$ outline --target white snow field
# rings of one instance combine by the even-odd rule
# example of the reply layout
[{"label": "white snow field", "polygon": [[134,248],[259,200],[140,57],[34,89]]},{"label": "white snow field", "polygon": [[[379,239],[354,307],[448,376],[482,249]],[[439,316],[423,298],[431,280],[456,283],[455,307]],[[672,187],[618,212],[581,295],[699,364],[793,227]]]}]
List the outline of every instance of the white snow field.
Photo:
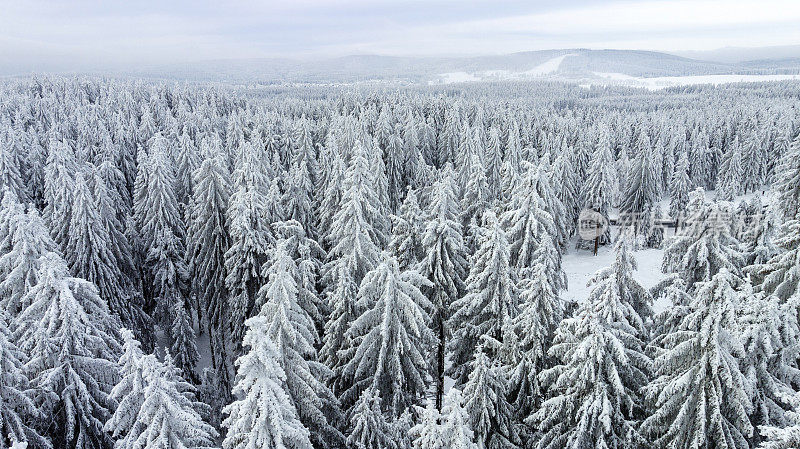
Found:
[{"label": "white snow field", "polygon": [[642,87],[651,90],[657,90],[672,87],[705,84],[711,84],[715,85],[737,83],[749,83],[773,81],[800,80],[800,75],[794,74],[753,75],[733,74],[709,75],[678,76],[656,77],[636,77],[620,73],[593,72],[600,79],[592,80],[587,80],[588,84],[601,85],[613,84],[634,87]]},{"label": "white snow field", "polygon": [[433,85],[483,81],[523,80],[533,79],[556,73],[564,59],[569,56],[573,56],[573,54],[565,54],[548,60],[528,70],[519,72],[504,70],[487,70],[474,73],[460,72],[451,72],[438,74],[438,78],[428,83]]}]

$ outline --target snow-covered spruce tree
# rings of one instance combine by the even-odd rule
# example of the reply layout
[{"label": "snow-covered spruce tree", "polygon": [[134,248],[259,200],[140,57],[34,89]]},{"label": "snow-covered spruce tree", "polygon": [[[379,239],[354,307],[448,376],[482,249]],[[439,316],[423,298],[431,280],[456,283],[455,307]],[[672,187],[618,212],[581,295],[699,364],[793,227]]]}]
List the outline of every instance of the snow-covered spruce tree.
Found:
[{"label": "snow-covered spruce tree", "polygon": [[230,183],[228,170],[224,161],[220,155],[215,155],[204,160],[199,169],[193,174],[195,187],[191,203],[191,222],[187,236],[188,247],[187,258],[192,284],[192,291],[197,297],[201,307],[206,311],[206,330],[210,336],[212,365],[220,374],[223,385],[228,384],[228,356],[226,345],[229,335],[229,319],[228,294],[225,282],[225,253],[231,244],[225,221],[225,216],[230,194]]},{"label": "snow-covered spruce tree", "polygon": [[175,164],[176,168],[176,181],[175,194],[178,201],[184,209],[188,205],[194,189],[194,182],[192,176],[195,170],[199,167],[201,162],[199,152],[192,137],[186,131],[185,127],[178,138],[178,147]]},{"label": "snow-covered spruce tree", "polygon": [[[655,167],[657,163],[653,149],[645,132],[640,132],[638,146],[638,151],[627,175],[620,208],[621,213],[625,214],[631,224],[638,224],[641,220],[641,214],[650,208],[659,198],[659,177]],[[640,233],[637,225],[635,232]]]},{"label": "snow-covered spruce tree", "polygon": [[258,291],[263,305],[258,315],[266,319],[267,335],[274,343],[279,356],[278,361],[286,376],[285,381],[286,389],[302,423],[311,433],[312,441],[319,447],[335,447],[345,439],[332,424],[340,419],[339,403],[325,383],[330,377],[330,371],[321,363],[317,362],[315,344],[318,339],[317,333],[311,318],[298,302],[298,290],[296,280],[298,269],[288,252],[288,241],[284,240],[279,242],[271,261],[265,268],[263,277],[269,281]]},{"label": "snow-covered spruce tree", "polygon": [[[371,145],[367,151],[367,157],[369,165],[369,172],[372,176],[373,187],[376,194],[378,213],[373,224],[379,238],[378,243],[379,247],[384,248],[387,244],[391,229],[390,212],[390,202],[388,194],[388,182],[384,162],[376,143],[373,138]],[[409,184],[411,188],[416,188],[416,180],[422,177],[420,172],[423,170],[424,162],[420,160],[421,156],[418,150],[416,156],[417,162],[413,164],[408,161],[409,178],[413,181]]]},{"label": "snow-covered spruce tree", "polygon": [[0,221],[0,255],[7,253],[11,250],[13,242],[13,235],[20,218],[25,212],[25,207],[19,203],[17,195],[9,189],[5,188],[0,193]]},{"label": "snow-covered spruce tree", "polygon": [[[322,167],[323,171],[326,175],[321,181],[326,183],[317,190],[321,193],[319,199],[318,214],[319,224],[318,229],[323,230],[330,230],[336,213],[339,210],[343,193],[343,183],[347,169],[346,165],[334,138],[333,134],[329,134],[328,142],[326,145],[326,151],[329,155],[330,161]],[[327,249],[334,243],[331,234],[322,232],[320,243]]]},{"label": "snow-covered spruce tree", "polygon": [[797,412],[800,410],[800,393],[794,392],[788,399],[792,405],[792,410],[786,412],[786,416],[787,420],[790,424],[785,427],[781,427],[763,426],[760,430],[766,440],[759,447],[762,449],[790,449],[800,446],[800,413]]},{"label": "snow-covered spruce tree", "polygon": [[23,180],[21,169],[23,165],[18,153],[13,146],[9,145],[9,142],[0,142],[0,192],[7,188],[13,192],[22,203],[26,203],[30,201],[31,197],[28,187]]},{"label": "snow-covered spruce tree", "polygon": [[389,135],[382,146],[386,160],[387,180],[387,190],[392,210],[396,210],[403,200],[404,190],[403,188],[407,181],[405,174],[405,154],[403,149],[404,143],[397,129],[395,134]]},{"label": "snow-covered spruce tree", "polygon": [[776,238],[780,230],[780,220],[776,208],[772,205],[765,207],[762,206],[760,200],[756,197],[750,207],[748,225],[743,234],[742,240],[745,247],[744,251],[746,263],[746,266],[759,265],[766,263],[779,253],[780,249],[775,243]]},{"label": "snow-covered spruce tree", "polygon": [[686,285],[679,276],[672,274],[652,288],[650,292],[656,302],[669,305],[653,317],[650,335],[651,340],[648,346],[650,353],[656,356],[661,354],[664,349],[662,340],[677,330],[684,317],[692,311],[690,307],[693,297],[687,292]]},{"label": "snow-covered spruce tree", "polygon": [[208,423],[204,422],[196,408],[193,398],[193,387],[185,383],[177,374],[177,370],[172,363],[171,357],[167,356],[165,361],[161,362],[152,354],[141,357],[140,361],[144,383],[142,402],[125,437],[116,444],[120,447],[138,449],[177,447],[189,449],[209,449],[214,447],[214,440],[217,436],[216,432]]},{"label": "snow-covered spruce tree", "polygon": [[578,219],[581,207],[579,184],[572,161],[572,152],[568,151],[557,155],[553,163],[553,170],[552,181],[556,195],[563,205],[566,213],[565,222],[567,226],[569,236],[572,236],[576,231]]},{"label": "snow-covered spruce tree", "polygon": [[139,241],[147,246],[137,249],[143,253],[145,265],[143,280],[146,310],[165,328],[169,328],[171,324],[171,305],[165,302],[172,297],[172,290],[183,290],[188,275],[184,260],[184,223],[179,212],[174,190],[175,177],[164,138],[154,139],[151,149],[151,154],[140,164],[137,179],[138,194],[134,196],[134,209]]},{"label": "snow-covered spruce tree", "polygon": [[[789,382],[798,382],[800,373],[794,366],[787,366],[786,360],[780,355],[784,348],[781,330],[783,321],[777,298],[773,296],[765,296],[761,293],[753,294],[751,285],[747,284],[743,290],[744,299],[741,303],[738,321],[741,331],[741,339],[744,349],[744,356],[740,362],[741,370],[747,380],[747,390],[752,406],[750,420],[756,430],[764,426],[783,427],[787,425],[786,412],[792,405],[786,401],[794,392]],[[759,431],[754,431],[751,444],[754,448],[764,439]]]},{"label": "snow-covered spruce tree", "polygon": [[351,273],[344,260],[340,260],[337,264],[330,268],[328,273],[333,283],[327,295],[331,309],[331,313],[325,324],[324,331],[323,344],[319,352],[319,359],[333,372],[334,376],[331,382],[334,392],[339,396],[350,387],[351,383],[341,375],[348,358],[342,358],[343,351],[352,347],[352,342],[348,335],[348,330],[352,321],[357,317],[356,308],[358,286],[354,281]]},{"label": "snow-covered spruce tree", "polygon": [[342,396],[342,404],[347,405],[353,404],[365,389],[372,388],[382,398],[384,410],[394,417],[399,416],[406,408],[419,403],[427,390],[428,352],[434,337],[429,327],[430,321],[428,311],[432,309],[432,305],[419,289],[422,285],[430,286],[427,280],[414,270],[401,271],[395,258],[385,252],[383,262],[365,277],[359,289],[357,307],[362,313],[352,324],[347,334],[353,345],[344,355],[347,361],[341,374],[353,384]]},{"label": "snow-covered spruce tree", "polygon": [[132,332],[126,329],[121,329],[120,333],[123,341],[122,352],[118,362],[119,367],[120,379],[110,392],[110,396],[117,404],[115,411],[105,424],[104,429],[116,440],[124,440],[133,428],[140,410],[145,398],[145,374],[142,359],[144,355],[139,343],[135,338]]},{"label": "snow-covered spruce tree", "polygon": [[293,156],[293,162],[296,164],[300,163],[305,164],[309,180],[312,186],[316,184],[318,177],[319,169],[317,161],[317,150],[313,140],[313,131],[312,127],[314,122],[310,120],[304,114],[298,124],[295,134],[296,150]]},{"label": "snow-covered spruce tree", "polygon": [[92,195],[82,173],[78,172],[75,177],[70,229],[66,246],[65,257],[72,274],[95,284],[101,297],[108,303],[110,310],[120,316],[126,326],[131,326],[135,321],[132,317],[139,314],[132,313],[129,308],[132,291],[114,255],[111,251],[108,230],[104,225]]},{"label": "snow-covered spruce tree", "polygon": [[465,401],[461,392],[456,388],[450,388],[445,398],[441,415],[442,419],[440,434],[442,438],[443,448],[454,449],[477,449],[477,445],[474,442],[474,436],[471,428],[469,424],[469,417],[464,407]]},{"label": "snow-covered spruce tree", "polygon": [[291,165],[284,181],[284,186],[283,207],[286,213],[286,218],[295,220],[302,224],[307,234],[314,236],[316,234],[313,204],[314,187],[307,163],[304,159],[295,162]]},{"label": "snow-covered spruce tree", "polygon": [[651,439],[657,448],[725,447],[735,449],[749,448],[748,440],[753,431],[747,412],[750,406],[745,377],[740,370],[739,361],[744,356],[741,341],[733,334],[735,306],[739,299],[733,285],[738,279],[724,267],[709,281],[700,283],[691,306],[691,311],[683,320],[677,330],[664,338],[665,352],[654,359],[654,373],[656,377],[645,390],[647,400],[653,407],[653,413],[643,422],[640,431]]},{"label": "snow-covered spruce tree", "polygon": [[474,256],[467,283],[467,294],[452,304],[453,312],[449,320],[449,325],[453,332],[453,339],[449,342],[452,364],[450,372],[458,385],[463,385],[469,373],[469,360],[474,356],[475,348],[483,337],[489,337],[501,343],[507,323],[518,314],[518,302],[516,282],[517,273],[510,265],[510,248],[502,227],[492,211],[488,211],[484,214],[485,230],[482,244]]},{"label": "snow-covered spruce tree", "polygon": [[423,213],[419,206],[416,194],[413,190],[409,190],[399,209],[399,215],[392,215],[392,235],[389,243],[389,247],[393,255],[397,258],[401,270],[412,268],[417,266],[424,256],[423,237]]},{"label": "snow-covered spruce tree", "polygon": [[621,306],[605,309],[614,313],[620,313],[622,317],[604,317],[607,322],[615,322],[624,320],[636,330],[635,337],[647,339],[647,323],[652,316],[652,305],[653,299],[649,292],[638,283],[633,277],[633,273],[637,268],[637,263],[631,252],[630,243],[632,236],[628,234],[622,234],[615,244],[615,259],[609,267],[597,271],[589,281],[588,285],[593,287],[588,299],[590,303],[602,302],[611,298]]},{"label": "snow-covered spruce tree", "polygon": [[734,197],[743,193],[743,181],[742,150],[737,136],[730,144],[720,163],[719,172],[716,185],[717,197],[722,200],[731,201]]},{"label": "snow-covered spruce tree", "polygon": [[625,305],[596,299],[586,305],[577,316],[563,321],[557,332],[550,354],[560,360],[557,365],[541,373],[540,378],[543,384],[549,387],[549,397],[536,412],[527,419],[528,423],[537,427],[542,433],[536,444],[536,448],[587,447],[635,447],[641,440],[636,431],[635,414],[639,404],[638,389],[646,384],[649,360],[642,352],[642,343],[634,335],[636,330],[625,321],[605,321],[620,318],[625,314],[608,309]]},{"label": "snow-covered spruce tree", "polygon": [[[127,212],[130,203],[120,198],[115,199],[114,196],[121,197],[116,187],[107,185],[102,165],[93,171],[92,184],[96,209],[100,218],[100,222],[108,237],[107,246],[112,258],[109,263],[115,267],[113,271],[118,271],[119,287],[116,298],[112,297],[113,292],[106,292],[98,285],[101,295],[109,304],[109,308],[120,316],[124,325],[132,329],[148,348],[152,346],[153,335],[151,318],[144,310],[143,298],[139,289],[139,272],[134,263],[132,247],[124,233],[125,229],[119,218],[124,217]],[[116,179],[119,184],[124,182],[123,175],[119,173],[110,179]],[[120,304],[114,305],[114,301],[119,302],[119,298],[127,298],[126,304]],[[127,188],[122,183],[121,188],[127,192]]]},{"label": "snow-covered spruce tree", "polygon": [[463,197],[461,201],[462,207],[461,222],[465,225],[473,219],[479,219],[483,211],[493,203],[497,197],[491,195],[487,180],[484,172],[484,168],[479,157],[474,154],[469,167],[470,173],[463,193]]},{"label": "snow-covered spruce tree", "polygon": [[[757,129],[752,131],[744,143],[741,153],[741,173],[742,189],[744,193],[752,192],[758,189],[764,183],[766,169],[765,158],[765,152],[762,145],[761,131]],[[721,171],[726,168],[722,166],[718,169]]]},{"label": "snow-covered spruce tree", "polygon": [[347,447],[354,449],[399,449],[391,424],[387,420],[382,411],[382,400],[376,388],[370,387],[363,391],[354,406],[351,419],[351,430],[347,438]]},{"label": "snow-covered spruce tree", "polygon": [[424,257],[421,264],[421,272],[432,285],[422,290],[434,307],[431,326],[437,337],[437,348],[432,366],[437,382],[435,403],[437,410],[441,410],[444,385],[445,356],[447,340],[451,334],[448,322],[452,303],[462,296],[465,290],[464,281],[466,270],[466,250],[463,240],[462,229],[457,220],[458,208],[448,170],[434,186],[423,237]]},{"label": "snow-covered spruce tree", "polygon": [[255,308],[256,296],[259,286],[263,284],[261,276],[261,268],[266,260],[269,248],[274,244],[275,238],[267,218],[266,191],[268,187],[262,173],[257,170],[259,166],[255,160],[255,150],[248,144],[243,147],[240,165],[234,173],[235,190],[231,196],[226,216],[226,222],[230,233],[231,245],[225,254],[226,286],[229,292],[231,336],[234,349],[238,354],[245,329],[244,321],[258,312]]},{"label": "snow-covered spruce tree", "polygon": [[44,416],[37,407],[33,399],[33,392],[29,387],[28,377],[24,370],[24,365],[27,361],[25,356],[13,342],[9,328],[9,318],[4,309],[0,311],[0,433],[0,448],[6,449],[12,446],[14,442],[27,442],[32,447],[47,449],[52,447],[51,443],[37,431],[36,424],[45,422]]},{"label": "snow-covered spruce tree", "polygon": [[739,241],[731,234],[730,221],[730,213],[722,203],[716,202],[710,204],[694,206],[690,204],[690,216],[684,228],[675,236],[666,241],[662,271],[669,273],[677,273],[683,279],[690,291],[695,291],[696,283],[708,281],[723,268],[735,276],[739,276],[744,262]]},{"label": "snow-covered spruce tree", "polygon": [[193,383],[197,383],[199,379],[195,368],[199,359],[195,338],[195,334],[190,314],[180,296],[168,301],[172,304],[173,310],[173,323],[171,329],[169,329],[171,338],[170,352],[175,354],[174,361],[175,366],[181,370],[185,379]]},{"label": "snow-covered spruce tree", "polygon": [[533,182],[532,186],[546,205],[545,210],[551,214],[555,228],[555,232],[551,237],[561,251],[566,246],[567,240],[570,233],[571,224],[567,223],[568,216],[565,209],[564,205],[556,194],[554,186],[551,180],[553,175],[550,171],[549,162],[544,161],[534,167],[528,166],[529,170],[533,169],[534,173],[532,178]]},{"label": "snow-covered spruce tree", "polygon": [[681,225],[686,213],[686,209],[689,199],[690,183],[688,165],[688,157],[684,151],[680,157],[671,178],[670,189],[670,199],[669,214],[675,222],[676,230]]},{"label": "snow-covered spruce tree", "polygon": [[222,445],[226,449],[243,449],[255,447],[269,447],[293,449],[312,449],[308,431],[301,423],[294,405],[285,388],[286,376],[279,360],[281,356],[269,335],[270,322],[265,317],[258,315],[246,321],[247,330],[242,343],[247,350],[236,362],[237,370],[237,382],[233,389],[234,396],[239,398],[225,408],[224,412],[227,416],[223,424],[228,430]]},{"label": "snow-covered spruce tree", "polygon": [[444,447],[444,439],[441,430],[442,426],[440,425],[441,415],[431,402],[426,408],[419,407],[417,413],[420,417],[416,425],[410,429],[410,435],[413,440],[413,449],[440,449]]},{"label": "snow-covered spruce tree", "polygon": [[42,411],[52,417],[54,425],[50,426],[47,433],[56,448],[88,448],[108,447],[111,442],[103,427],[114,404],[109,395],[112,386],[116,383],[118,374],[117,362],[120,349],[115,329],[118,324],[111,316],[105,303],[98,295],[94,285],[82,279],[70,277],[66,263],[56,254],[51,252],[42,256],[37,285],[31,288],[23,301],[29,305],[18,317],[19,348],[31,357],[25,367],[33,385],[41,393],[37,399]]},{"label": "snow-covered spruce tree", "polygon": [[535,264],[526,274],[519,284],[520,313],[512,321],[512,326],[515,336],[511,341],[519,352],[518,360],[510,360],[514,365],[509,377],[509,400],[512,404],[517,416],[527,417],[538,404],[541,393],[537,375],[546,365],[547,352],[551,344],[554,331],[564,315],[564,306],[552,284],[552,278],[558,276],[550,272],[545,262]]},{"label": "snow-covered spruce tree", "polygon": [[474,360],[469,364],[471,369],[467,381],[464,385],[464,410],[467,416],[469,426],[473,431],[478,448],[496,449],[513,448],[519,444],[515,430],[511,422],[512,410],[506,399],[506,386],[501,367],[497,364],[492,364],[483,349],[483,345],[479,345],[475,351]]},{"label": "snow-covered spruce tree", "polygon": [[[588,169],[587,176],[581,195],[583,202],[583,208],[593,210],[601,214],[608,221],[608,213],[613,201],[614,195],[617,190],[616,179],[616,174],[609,133],[606,127],[602,127],[599,132],[597,144]],[[599,244],[606,244],[611,241],[610,230],[608,229],[600,238]]]},{"label": "snow-covered spruce tree", "polygon": [[31,207],[25,214],[17,203],[7,204],[10,197],[7,193],[3,200],[4,204],[0,224],[4,229],[8,224],[10,233],[3,239],[4,245],[7,240],[10,245],[0,257],[0,307],[7,312],[13,323],[17,322],[18,315],[29,305],[27,293],[38,283],[39,268],[42,261],[41,257],[47,253],[56,250],[56,246],[48,232],[44,222],[35,208]]},{"label": "snow-covered spruce tree", "polygon": [[496,127],[492,127],[489,132],[488,141],[488,145],[485,150],[486,170],[485,174],[486,178],[490,197],[495,199],[499,198],[502,188],[502,151],[499,132]]},{"label": "snow-covered spruce tree", "polygon": [[790,219],[800,217],[800,132],[792,141],[776,169],[777,177],[776,175],[775,189],[778,193],[778,199],[777,203],[782,211],[784,219]]},{"label": "snow-covered spruce tree", "polygon": [[[552,215],[547,210],[547,206],[536,190],[536,170],[526,162],[528,169],[522,182],[518,187],[506,211],[500,217],[501,224],[508,238],[510,246],[510,264],[519,271],[523,271],[532,267],[534,253],[548,235],[551,246],[556,235],[556,230]],[[560,267],[560,254],[558,263]]]},{"label": "snow-covered spruce tree", "polygon": [[759,290],[771,295],[776,295],[781,301],[786,301],[793,297],[800,298],[800,212],[796,218],[787,221],[781,226],[779,236],[774,243],[782,252],[765,263],[748,267],[746,271],[754,275]]},{"label": "snow-covered spruce tree", "polygon": [[361,143],[357,143],[352,156],[343,184],[343,190],[340,209],[335,213],[330,231],[332,238],[332,247],[329,253],[330,260],[343,259],[350,270],[355,283],[360,283],[364,276],[377,265],[380,253],[379,245],[386,239],[375,226],[380,210],[365,151]]},{"label": "snow-covered spruce tree", "polygon": [[74,190],[74,176],[77,171],[77,163],[72,149],[65,142],[51,142],[45,172],[45,198],[46,206],[42,214],[54,240],[62,250],[65,249],[69,234],[72,198]]}]

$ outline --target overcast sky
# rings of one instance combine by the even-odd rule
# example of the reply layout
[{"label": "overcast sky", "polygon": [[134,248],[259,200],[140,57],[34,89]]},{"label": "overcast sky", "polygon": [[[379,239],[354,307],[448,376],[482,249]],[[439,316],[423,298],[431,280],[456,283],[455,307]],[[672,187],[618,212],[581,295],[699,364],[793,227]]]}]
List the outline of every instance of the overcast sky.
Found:
[{"label": "overcast sky", "polygon": [[178,62],[227,58],[273,57],[310,58],[356,54],[412,55],[459,55],[498,54],[529,50],[576,47],[665,50],[706,50],[729,46],[747,47],[800,44],[800,0],[630,0],[491,1],[473,0],[176,0],[142,1],[80,0],[74,1],[0,0],[0,63],[128,64]]}]

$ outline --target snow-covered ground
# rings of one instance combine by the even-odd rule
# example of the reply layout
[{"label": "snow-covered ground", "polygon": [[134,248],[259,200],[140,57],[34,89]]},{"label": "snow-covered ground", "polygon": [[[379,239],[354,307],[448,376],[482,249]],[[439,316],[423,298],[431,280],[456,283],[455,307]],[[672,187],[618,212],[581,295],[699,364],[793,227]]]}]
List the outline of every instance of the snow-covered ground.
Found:
[{"label": "snow-covered ground", "polygon": [[732,74],[658,77],[642,78],[620,73],[593,72],[599,79],[593,80],[589,80],[589,84],[601,85],[608,84],[618,84],[635,87],[642,87],[652,90],[664,89],[669,87],[704,84],[714,84],[714,85],[745,82],[758,82],[792,80],[800,80],[800,75],[795,74],[783,75],[748,75]]},{"label": "snow-covered ground", "polygon": [[448,84],[464,82],[487,81],[514,80],[520,80],[531,79],[551,74],[556,72],[565,58],[574,54],[566,54],[548,60],[528,70],[520,72],[516,72],[507,70],[487,70],[474,73],[460,72],[451,72],[438,74],[436,79],[428,83],[430,84]]},{"label": "snow-covered ground", "polygon": [[[588,281],[598,270],[610,266],[614,259],[613,245],[600,246],[597,257],[593,255],[591,251],[576,249],[574,240],[568,253],[564,255],[562,265],[568,279],[568,290],[562,294],[562,299],[580,302],[585,301],[591,290],[587,285]],[[644,287],[649,289],[665,278],[665,274],[661,272],[663,249],[642,249],[633,253],[638,265],[638,269],[634,274],[634,278]],[[654,309],[658,312],[666,308],[669,304],[655,304]],[[671,229],[666,231],[665,237],[671,237],[673,233]],[[612,238],[616,232],[612,231]]]},{"label": "snow-covered ground", "polygon": [[439,77],[436,82],[431,82],[431,84],[447,84],[467,82],[481,81],[481,78],[469,73],[463,72],[450,72],[448,73],[443,73],[438,75]]},{"label": "snow-covered ground", "polygon": [[800,80],[800,74],[748,75],[736,74],[650,77],[637,77],[622,73],[604,72],[593,72],[585,77],[576,78],[572,75],[563,75],[557,71],[566,57],[573,56],[573,54],[566,54],[551,59],[528,70],[519,72],[504,70],[487,70],[470,73],[461,71],[438,74],[436,78],[428,83],[434,85],[486,81],[530,80],[539,78],[558,79],[568,82],[578,82],[580,87],[588,88],[594,85],[618,85],[645,88],[651,90],[657,90],[671,87],[704,84],[712,84],[716,85],[745,82],[758,82],[796,80]]}]

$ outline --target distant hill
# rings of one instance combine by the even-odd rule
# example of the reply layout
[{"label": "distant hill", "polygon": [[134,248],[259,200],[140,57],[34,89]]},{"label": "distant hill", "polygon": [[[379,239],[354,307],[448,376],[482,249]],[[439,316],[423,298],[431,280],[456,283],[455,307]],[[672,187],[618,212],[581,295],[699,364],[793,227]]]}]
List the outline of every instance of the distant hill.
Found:
[{"label": "distant hill", "polygon": [[562,49],[524,52],[510,54],[474,57],[401,57],[370,55],[349,56],[311,61],[300,61],[289,59],[251,59],[217,60],[143,67],[114,71],[115,74],[152,78],[243,83],[348,83],[370,81],[391,81],[430,84],[464,81],[543,78],[574,80],[597,78],[610,79],[666,77],[742,74],[753,75],[800,74],[800,58],[756,59],[743,62],[715,62],[653,51]]}]

